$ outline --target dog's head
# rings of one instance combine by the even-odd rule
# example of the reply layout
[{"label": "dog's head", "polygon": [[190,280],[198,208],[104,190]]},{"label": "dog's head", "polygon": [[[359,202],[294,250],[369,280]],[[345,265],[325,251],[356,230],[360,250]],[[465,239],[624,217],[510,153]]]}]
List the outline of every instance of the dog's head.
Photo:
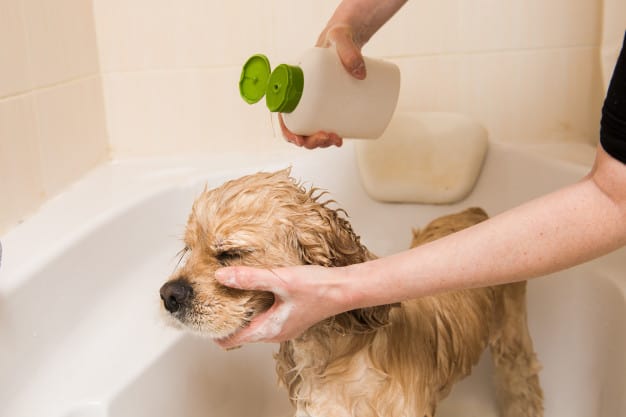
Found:
[{"label": "dog's head", "polygon": [[[329,266],[341,266],[365,261],[372,256],[361,243],[349,224],[338,211],[328,207],[329,202],[318,201],[323,193],[314,188],[306,189],[289,176],[289,169],[272,173],[259,173],[230,181],[215,189],[204,191],[195,201],[187,223],[184,239],[185,246],[179,267],[160,291],[164,307],[177,322],[196,333],[213,338],[227,337],[248,324],[254,316],[270,307],[273,302],[273,294],[266,292],[236,290],[224,286],[215,280],[213,273],[222,266],[242,265],[267,268],[306,264]],[[388,311],[384,306],[380,308],[357,310],[332,319],[333,326],[368,328],[385,324]]]}]

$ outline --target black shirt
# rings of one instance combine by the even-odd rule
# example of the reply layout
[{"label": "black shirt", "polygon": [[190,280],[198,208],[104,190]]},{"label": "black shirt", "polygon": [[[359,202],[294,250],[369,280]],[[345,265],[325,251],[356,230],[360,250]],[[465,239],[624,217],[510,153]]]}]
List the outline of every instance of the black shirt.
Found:
[{"label": "black shirt", "polygon": [[625,39],[612,76],[602,110],[602,115],[600,133],[600,142],[604,150],[613,157],[626,164],[626,33]]}]

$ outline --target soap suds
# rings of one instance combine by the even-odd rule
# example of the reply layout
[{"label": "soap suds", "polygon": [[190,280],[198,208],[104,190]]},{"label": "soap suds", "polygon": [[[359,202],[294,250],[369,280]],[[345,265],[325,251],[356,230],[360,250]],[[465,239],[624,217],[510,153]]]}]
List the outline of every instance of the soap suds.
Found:
[{"label": "soap suds", "polygon": [[265,339],[270,339],[276,337],[281,331],[288,319],[295,306],[288,302],[283,301],[282,305],[276,309],[273,313],[269,314],[264,320],[263,324],[249,334],[249,341],[254,342]]}]

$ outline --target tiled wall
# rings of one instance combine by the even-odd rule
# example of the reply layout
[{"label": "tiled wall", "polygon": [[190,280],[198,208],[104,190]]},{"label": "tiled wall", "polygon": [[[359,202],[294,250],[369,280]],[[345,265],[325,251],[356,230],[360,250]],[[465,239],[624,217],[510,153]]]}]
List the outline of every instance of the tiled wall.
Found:
[{"label": "tiled wall", "polygon": [[390,54],[400,64],[404,78],[400,107],[412,110],[457,111],[468,114],[485,124],[492,138],[507,141],[538,142],[556,140],[596,142],[603,91],[598,58],[601,21],[601,3],[593,0],[555,0],[499,1],[495,0],[449,1],[439,2],[408,2],[403,13],[397,15],[393,24],[385,26],[369,47],[372,54]]},{"label": "tiled wall", "polygon": [[600,58],[601,62],[604,86],[608,86],[609,81],[624,39],[624,33],[626,29],[626,2],[622,0],[603,0],[602,31],[602,38]]},{"label": "tiled wall", "polygon": [[91,2],[80,0],[0,0],[0,233],[32,212],[46,199],[56,194],[89,169],[109,157],[101,82]]},{"label": "tiled wall", "polygon": [[[279,137],[272,137],[276,129],[263,105],[249,106],[238,97],[237,86],[241,64],[253,53],[265,52],[274,63],[295,58],[305,48],[312,45],[339,1],[309,0],[0,0],[0,233],[98,162],[111,156],[115,158],[181,153],[272,150],[286,145]],[[620,46],[626,20],[624,0],[412,0],[365,46],[365,54],[393,59],[403,70],[400,110],[457,111],[471,115],[486,125],[492,138],[507,141],[597,141],[599,116],[604,90]]]},{"label": "tiled wall", "polygon": [[[293,58],[313,43],[339,1],[297,0],[243,0],[228,2],[213,0],[133,0],[95,0],[96,21],[112,150],[116,156],[233,149],[266,149],[281,145],[279,138],[270,138],[273,132],[268,113],[259,105],[251,108],[240,100],[236,88],[240,66],[251,53],[265,52],[275,63]],[[539,141],[556,140],[596,142],[603,93],[602,72],[599,59],[602,22],[602,3],[597,0],[510,0],[411,0],[365,47],[365,54],[386,57],[400,64],[403,76],[400,109],[426,111],[460,111],[475,117],[487,126],[492,137],[507,141]]]},{"label": "tiled wall", "polygon": [[253,53],[262,52],[277,60],[313,44],[319,31],[334,9],[336,1],[288,1],[240,0],[228,2],[217,0],[132,0],[94,0],[108,124],[114,156],[126,156],[180,152],[239,150],[252,151],[273,149],[284,145],[280,138],[273,138],[272,122],[269,113],[260,105],[252,107],[242,102],[237,89],[241,65]]}]

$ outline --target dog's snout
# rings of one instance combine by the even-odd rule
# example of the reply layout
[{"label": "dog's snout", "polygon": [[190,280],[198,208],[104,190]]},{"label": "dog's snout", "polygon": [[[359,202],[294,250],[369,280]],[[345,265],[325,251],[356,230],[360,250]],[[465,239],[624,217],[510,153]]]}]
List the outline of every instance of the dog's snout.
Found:
[{"label": "dog's snout", "polygon": [[178,279],[173,281],[168,282],[161,287],[160,291],[160,295],[166,309],[171,313],[177,312],[190,298],[193,292],[191,285],[182,279]]}]

